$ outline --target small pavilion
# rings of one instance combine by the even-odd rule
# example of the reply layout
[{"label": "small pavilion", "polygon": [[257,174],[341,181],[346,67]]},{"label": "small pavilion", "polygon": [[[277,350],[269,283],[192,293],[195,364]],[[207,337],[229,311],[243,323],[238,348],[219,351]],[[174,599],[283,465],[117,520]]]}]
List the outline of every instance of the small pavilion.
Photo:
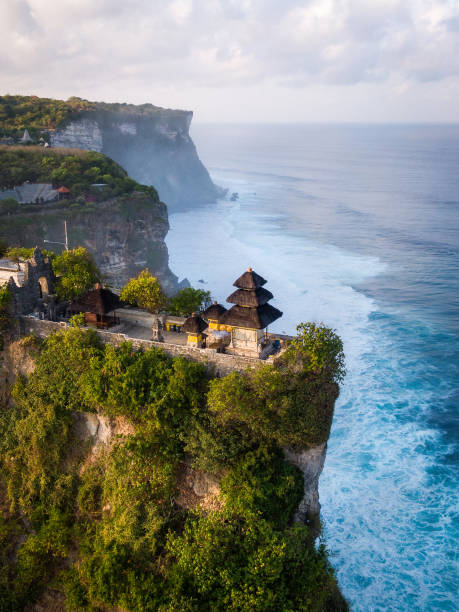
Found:
[{"label": "small pavilion", "polygon": [[226,330],[226,326],[221,324],[220,322],[223,314],[227,312],[227,309],[222,305],[214,301],[207,309],[202,312],[202,317],[209,322],[209,328],[212,330]]},{"label": "small pavilion", "polygon": [[64,199],[68,199],[70,195],[70,191],[66,186],[62,186],[57,189],[58,195],[59,200]]},{"label": "small pavilion", "polygon": [[200,317],[198,313],[194,312],[191,316],[187,318],[185,322],[182,326],[180,331],[187,333],[188,336],[187,340],[187,344],[194,347],[200,348],[203,346],[204,340],[202,332],[208,327],[207,323]]},{"label": "small pavilion", "polygon": [[120,323],[119,319],[116,315],[116,311],[122,304],[120,297],[108,289],[104,288],[98,283],[93,289],[85,294],[77,300],[72,302],[69,309],[72,314],[84,313],[85,317],[85,324],[99,328],[106,328]]},{"label": "small pavilion", "polygon": [[226,351],[230,353],[252,356],[263,357],[269,348],[266,339],[266,327],[282,316],[282,312],[268,303],[274,295],[263,287],[267,281],[250,268],[232,284],[237,288],[226,300],[234,305],[229,310],[222,314],[219,323],[231,328],[231,342]]}]

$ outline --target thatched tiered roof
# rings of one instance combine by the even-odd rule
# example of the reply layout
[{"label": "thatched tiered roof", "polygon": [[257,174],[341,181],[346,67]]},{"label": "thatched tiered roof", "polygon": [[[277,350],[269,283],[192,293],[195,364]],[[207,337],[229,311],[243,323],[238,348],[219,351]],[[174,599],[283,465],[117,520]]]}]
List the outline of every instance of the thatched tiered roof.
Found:
[{"label": "thatched tiered roof", "polygon": [[214,320],[219,321],[221,317],[228,310],[224,306],[214,301],[212,305],[210,305],[207,309],[202,312],[202,316],[208,320]]},{"label": "thatched tiered roof", "polygon": [[252,329],[263,329],[282,316],[282,312],[276,308],[267,303],[274,296],[261,286],[268,282],[250,268],[232,284],[238,288],[227,299],[228,302],[236,304],[232,308],[222,315],[219,321],[224,324],[236,327],[242,327]]},{"label": "thatched tiered roof", "polygon": [[197,314],[199,313],[194,313],[189,317],[187,318],[181,329],[181,331],[185,332],[189,334],[194,334],[199,335],[202,331],[208,327],[207,323]]},{"label": "thatched tiered roof", "polygon": [[241,275],[232,285],[238,288],[247,290],[256,289],[266,284],[267,282],[265,279],[253,271],[252,268],[248,268],[248,270]]},{"label": "thatched tiered roof", "polygon": [[264,305],[254,308],[247,307],[236,305],[231,308],[226,314],[222,320],[222,323],[233,326],[254,329],[263,329],[282,316],[282,312],[269,304],[264,304]]},{"label": "thatched tiered roof", "polygon": [[73,313],[86,312],[103,315],[120,307],[122,303],[118,295],[115,294],[108,289],[99,286],[93,289],[78,299],[72,302],[70,309]]},{"label": "thatched tiered roof", "polygon": [[252,290],[237,289],[226,299],[230,303],[237,304],[241,306],[257,307],[267,303],[269,300],[273,299],[273,294],[260,286],[258,289]]}]

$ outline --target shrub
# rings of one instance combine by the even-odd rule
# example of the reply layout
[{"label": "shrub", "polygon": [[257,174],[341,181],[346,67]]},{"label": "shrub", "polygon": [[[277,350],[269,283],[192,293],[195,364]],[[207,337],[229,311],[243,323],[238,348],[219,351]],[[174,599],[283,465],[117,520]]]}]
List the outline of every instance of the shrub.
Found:
[{"label": "shrub", "polygon": [[336,596],[336,585],[323,548],[316,549],[310,545],[310,536],[306,527],[298,526],[279,532],[268,522],[260,518],[256,521],[248,522],[232,519],[222,520],[218,513],[212,513],[205,516],[191,516],[186,523],[183,535],[170,534],[167,547],[170,558],[170,567],[167,578],[167,588],[168,610],[177,610],[179,605],[186,610],[247,610],[263,612],[333,610],[337,612],[348,609],[342,597]]},{"label": "shrub", "polygon": [[151,275],[148,269],[141,271],[137,277],[129,280],[122,290],[121,295],[121,299],[131,304],[147,310],[153,312],[157,313],[164,309],[167,303],[167,298],[157,278]]},{"label": "shrub", "polygon": [[289,524],[303,496],[303,476],[299,469],[285,462],[281,452],[278,448],[261,444],[258,448],[240,457],[237,465],[224,476],[221,481],[221,490],[225,500],[226,511],[233,515],[248,519],[257,520],[260,516],[284,529]]},{"label": "shrub", "polygon": [[287,350],[272,364],[262,365],[255,369],[249,369],[242,373],[234,372],[228,376],[211,381],[209,396],[209,408],[221,425],[226,426],[230,424],[239,428],[243,425],[251,430],[254,434],[283,446],[303,448],[323,443],[328,439],[333,415],[333,407],[339,391],[337,383],[344,375],[344,359],[341,340],[329,329],[311,324],[305,324],[298,327],[300,333]]},{"label": "shrub", "polygon": [[205,291],[201,289],[195,289],[190,286],[179,291],[176,295],[169,299],[168,308],[170,314],[188,317],[194,312],[198,312],[206,308],[211,303],[211,295],[209,291]]},{"label": "shrub", "polygon": [[55,273],[58,277],[58,281],[55,289],[58,296],[62,299],[74,299],[82,295],[88,291],[97,283],[101,281],[101,275],[97,267],[91,254],[84,247],[78,247],[68,251],[63,251],[60,255],[56,255],[53,261],[53,268]]},{"label": "shrub", "polygon": [[70,327],[77,327],[79,328],[84,326],[85,324],[85,314],[83,313],[77,313],[70,317],[69,322]]}]

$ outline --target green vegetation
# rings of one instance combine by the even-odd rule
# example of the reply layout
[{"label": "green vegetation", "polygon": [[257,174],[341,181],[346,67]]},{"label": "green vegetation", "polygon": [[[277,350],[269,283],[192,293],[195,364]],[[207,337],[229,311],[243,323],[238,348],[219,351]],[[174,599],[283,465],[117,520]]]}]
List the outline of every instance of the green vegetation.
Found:
[{"label": "green vegetation", "polygon": [[148,269],[141,271],[137,277],[130,279],[126,285],[124,286],[120,295],[121,299],[132,305],[145,309],[153,313],[158,313],[166,307],[168,301],[159,281],[156,277],[152,276]]},{"label": "green vegetation", "polygon": [[[52,183],[57,186],[66,186],[70,191],[70,199],[68,205],[75,199],[79,197],[86,198],[90,196],[93,201],[100,201],[124,194],[140,191],[147,193],[157,201],[158,197],[156,190],[152,187],[141,185],[129,177],[123,168],[102,153],[72,149],[52,149],[33,146],[12,146],[8,147],[0,147],[0,188],[11,188],[21,185],[24,181]],[[104,187],[91,187],[95,184],[104,184]]]},{"label": "green vegetation", "polygon": [[195,289],[190,286],[179,291],[176,295],[169,299],[168,310],[173,315],[189,317],[194,312],[200,312],[209,306],[211,302],[211,292],[200,289]]},{"label": "green vegetation", "polygon": [[[91,254],[83,247],[76,247],[60,254],[47,250],[40,250],[44,257],[50,257],[52,264],[54,273],[58,278],[55,288],[55,292],[60,299],[67,300],[76,299],[91,289],[95,283],[101,282],[102,278],[101,274],[97,267]],[[33,248],[20,247],[7,247],[4,256],[14,261],[23,261],[32,258],[34,250]]]},{"label": "green vegetation", "polygon": [[[320,357],[334,352],[305,337],[316,328],[302,327],[298,341],[271,368],[210,381],[203,364],[169,357],[159,350],[135,351],[129,342],[117,347],[100,344],[95,333],[74,326],[43,341],[34,371],[27,380],[19,379],[13,390],[14,405],[0,412],[0,610],[21,610],[37,598],[47,585],[64,592],[68,610],[100,610],[115,607],[133,611],[307,611],[348,610],[340,594],[323,547],[315,548],[313,536],[306,526],[292,526],[292,516],[303,494],[303,478],[299,470],[285,461],[280,445],[298,428],[303,446],[327,440],[327,427],[311,427],[317,396],[331,395],[321,406],[329,423],[337,390],[331,361]],[[221,494],[217,510],[202,510],[198,504],[179,504],[181,478],[191,460],[195,468],[208,470],[220,479]],[[82,420],[81,412],[101,414],[123,426],[126,436],[93,452],[88,459],[89,443],[81,441],[75,423]],[[290,382],[283,394],[289,399],[280,405],[289,424],[278,435],[273,432],[279,424],[274,405],[283,398],[277,377]],[[333,333],[320,327],[331,344],[338,342]],[[257,395],[255,381],[263,389]],[[17,547],[17,563],[11,552]],[[299,399],[312,399],[300,406]]]},{"label": "green vegetation", "polygon": [[299,335],[274,364],[268,364],[241,373],[235,372],[224,378],[212,381],[209,394],[209,408],[221,426],[231,424],[242,431],[247,427],[267,439],[280,445],[299,449],[318,444],[328,439],[332,420],[334,402],[338,395],[338,383],[345,375],[343,348],[340,338],[331,330],[323,326],[310,323],[298,326]]},{"label": "green vegetation", "polygon": [[[17,262],[29,259],[33,257],[34,248],[18,247],[11,246],[5,248],[4,256],[12,261]],[[41,252],[44,257],[50,257],[51,259],[55,257],[55,253],[52,251],[44,249],[41,249]]]},{"label": "green vegetation", "polygon": [[[115,103],[93,102],[77,97],[72,97],[65,101],[34,96],[6,95],[0,97],[0,121],[1,129],[0,136],[11,136],[16,139],[21,138],[26,128],[33,139],[38,141],[41,136],[45,140],[49,140],[49,131],[63,126],[70,121],[76,119],[80,115],[96,115],[99,111],[120,114],[127,113],[142,117],[155,115],[164,109],[151,104],[135,105],[123,103]],[[168,109],[168,115],[181,115],[183,111],[176,111]]]},{"label": "green vegetation", "polygon": [[0,122],[3,134],[18,138],[22,136],[24,129],[28,129],[32,137],[39,138],[42,130],[53,129],[71,119],[81,112],[95,109],[95,104],[79,98],[71,98],[66,101],[30,96],[7,95],[0,97]]},{"label": "green vegetation", "polygon": [[75,299],[93,288],[93,285],[101,281],[101,275],[97,267],[91,254],[83,247],[77,247],[77,248],[63,252],[52,259],[53,270],[58,279],[55,291],[60,299],[69,300]]}]

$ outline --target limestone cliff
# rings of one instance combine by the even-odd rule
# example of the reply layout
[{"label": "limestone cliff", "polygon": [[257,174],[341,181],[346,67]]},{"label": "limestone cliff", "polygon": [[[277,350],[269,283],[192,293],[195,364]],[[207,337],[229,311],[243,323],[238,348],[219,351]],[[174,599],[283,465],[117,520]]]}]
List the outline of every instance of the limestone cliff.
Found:
[{"label": "limestone cliff", "polygon": [[303,523],[309,520],[314,520],[319,514],[320,508],[318,488],[319,478],[323,469],[326,456],[326,443],[299,452],[295,452],[288,449],[284,449],[285,458],[291,463],[296,466],[302,471],[304,478],[304,496],[295,514],[294,521]]},{"label": "limestone cliff", "polygon": [[49,134],[52,146],[89,149],[102,152],[112,158],[125,168],[131,177],[141,183],[155,186],[162,200],[172,209],[214,201],[221,192],[212,182],[206,169],[199,158],[194,144],[188,133],[193,114],[191,111],[184,111],[164,109],[147,104],[139,106],[122,104],[113,104],[91,103],[94,109],[81,112]]},{"label": "limestone cliff", "polygon": [[[1,216],[0,238],[13,245],[17,244],[25,247],[46,246],[44,240],[62,242],[64,233],[63,221],[67,220],[70,246],[84,245],[94,256],[97,264],[108,282],[115,287],[120,287],[141,270],[148,267],[160,280],[166,292],[172,293],[178,289],[177,277],[168,269],[168,251],[164,240],[169,228],[166,205],[145,194],[135,192],[128,196],[124,196],[93,205],[64,209],[57,207],[46,207],[31,213]],[[59,249],[57,244],[49,247]]]}]

